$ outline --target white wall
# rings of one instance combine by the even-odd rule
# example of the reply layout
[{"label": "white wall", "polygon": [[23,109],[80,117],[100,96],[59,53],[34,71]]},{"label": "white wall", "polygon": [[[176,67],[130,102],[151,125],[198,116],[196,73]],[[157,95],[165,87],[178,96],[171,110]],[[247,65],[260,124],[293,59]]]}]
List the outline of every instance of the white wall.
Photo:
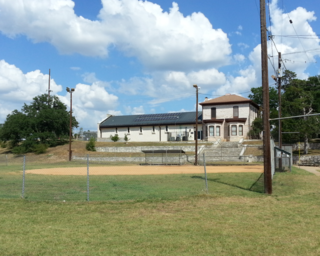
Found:
[{"label": "white wall", "polygon": [[235,104],[221,105],[216,105],[212,106],[208,105],[204,105],[202,108],[203,114],[203,120],[210,120],[211,118],[211,108],[214,107],[216,108],[216,118],[219,119],[233,118],[233,108],[234,106],[238,106],[239,108],[239,118],[248,118],[250,112],[249,103],[243,103],[239,104]]},{"label": "white wall", "polygon": [[[114,128],[101,128],[101,137],[99,133],[99,138],[110,138],[110,135],[114,136],[116,134],[116,130],[120,140],[121,138],[122,142],[126,133],[130,141],[138,142],[151,142],[168,141],[168,132],[171,132],[171,136],[176,138],[179,134],[181,139],[184,134],[186,130],[190,134],[188,140],[194,140],[194,135],[195,125],[169,125],[166,129],[166,125],[154,126],[154,132],[153,130],[153,126],[142,126],[142,132],[140,132],[140,127],[130,127],[130,133],[128,133],[128,127],[124,127]],[[198,124],[198,130],[202,132],[202,126]],[[168,129],[168,131],[165,130]]]}]

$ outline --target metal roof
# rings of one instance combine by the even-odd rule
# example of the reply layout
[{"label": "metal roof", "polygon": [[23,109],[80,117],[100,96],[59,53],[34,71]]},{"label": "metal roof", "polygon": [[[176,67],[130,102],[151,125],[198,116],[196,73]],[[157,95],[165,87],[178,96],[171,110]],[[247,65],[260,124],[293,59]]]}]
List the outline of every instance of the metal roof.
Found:
[{"label": "metal roof", "polygon": [[251,100],[238,95],[232,94],[227,94],[216,98],[210,99],[208,99],[203,102],[199,103],[201,105],[214,105],[231,104],[249,103],[252,104],[254,106],[259,109],[259,107],[256,103]]},{"label": "metal roof", "polygon": [[[111,116],[105,120],[100,124],[100,128],[124,127],[143,126],[150,126],[167,125],[190,124],[196,124],[196,112],[179,112],[177,113],[169,113],[157,114],[135,115],[115,116]],[[200,110],[198,113],[198,123],[200,124],[202,121],[202,113]]]}]

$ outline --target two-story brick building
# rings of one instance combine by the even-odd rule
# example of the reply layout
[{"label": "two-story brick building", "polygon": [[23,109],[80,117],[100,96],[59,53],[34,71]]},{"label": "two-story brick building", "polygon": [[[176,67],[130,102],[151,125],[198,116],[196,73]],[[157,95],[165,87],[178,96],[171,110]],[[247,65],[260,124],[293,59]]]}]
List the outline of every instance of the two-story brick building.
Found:
[{"label": "two-story brick building", "polygon": [[[98,124],[98,131],[97,135],[98,141],[109,140],[111,135],[118,134],[119,138],[123,138],[126,134],[131,141],[142,141],[146,142],[167,141],[189,141],[195,139],[196,112],[181,112],[179,113],[157,114],[138,115],[116,116],[109,115]],[[246,138],[253,120],[257,117],[259,106],[250,100],[240,96],[232,94],[228,94],[214,99],[207,99],[201,103],[202,109],[198,114],[198,133],[197,138],[200,140],[214,141],[220,139],[223,141],[238,141],[242,138]]]}]

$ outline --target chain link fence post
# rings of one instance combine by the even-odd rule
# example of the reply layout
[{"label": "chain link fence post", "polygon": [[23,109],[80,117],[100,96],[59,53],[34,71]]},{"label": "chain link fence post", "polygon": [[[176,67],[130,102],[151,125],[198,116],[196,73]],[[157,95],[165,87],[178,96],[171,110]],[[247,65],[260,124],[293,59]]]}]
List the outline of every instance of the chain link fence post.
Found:
[{"label": "chain link fence post", "polygon": [[23,175],[22,188],[22,192],[21,196],[24,200],[25,185],[25,164],[26,156],[24,156],[23,159]]},{"label": "chain link fence post", "polygon": [[6,166],[8,166],[8,162],[7,153],[6,156]]},{"label": "chain link fence post", "polygon": [[206,164],[205,157],[205,153],[203,153],[203,162],[204,168],[205,178],[206,192],[208,195],[208,186],[207,179]]},{"label": "chain link fence post", "polygon": [[89,182],[89,156],[87,153],[87,201],[89,201],[89,195],[90,191]]},{"label": "chain link fence post", "polygon": [[166,151],[166,166],[168,163],[167,152],[167,148]]}]

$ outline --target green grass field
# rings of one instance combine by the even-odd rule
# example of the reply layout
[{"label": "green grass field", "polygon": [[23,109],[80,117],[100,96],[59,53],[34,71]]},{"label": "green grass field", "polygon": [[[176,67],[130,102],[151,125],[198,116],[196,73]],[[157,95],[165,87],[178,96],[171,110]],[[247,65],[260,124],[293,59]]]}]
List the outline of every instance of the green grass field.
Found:
[{"label": "green grass field", "polygon": [[[134,175],[104,176],[91,175],[89,179],[89,187],[90,201],[117,201],[130,200],[134,201],[153,200],[177,200],[183,197],[195,196],[200,195],[205,193],[205,182],[203,174],[174,174],[170,175],[150,175],[138,176]],[[87,197],[87,176],[63,176],[49,175],[25,174],[24,199],[32,201],[49,201],[53,200],[60,201],[86,201]],[[234,173],[233,175],[227,174],[208,174],[208,182],[210,191],[217,195],[228,196],[236,193],[247,196],[251,196],[252,192],[262,193],[263,189],[261,179],[261,174],[257,173]],[[0,198],[5,199],[16,199],[21,198],[22,192],[22,166],[2,166],[0,173]],[[52,164],[50,167],[62,167],[85,166],[83,162],[73,162],[69,163]],[[48,166],[43,164],[37,164],[33,165],[29,165],[27,169],[40,169]],[[227,191],[224,187],[228,187]]]},{"label": "green grass field", "polygon": [[209,195],[204,192],[205,184],[202,175],[98,176],[90,178],[90,202],[86,202],[86,177],[70,176],[63,177],[28,174],[26,178],[26,200],[20,199],[22,177],[20,168],[1,166],[0,175],[0,255],[320,255],[320,207],[319,186],[320,178],[296,168],[290,173],[277,173],[274,179],[272,196],[263,195],[262,180],[259,174],[248,173],[208,174]]}]

